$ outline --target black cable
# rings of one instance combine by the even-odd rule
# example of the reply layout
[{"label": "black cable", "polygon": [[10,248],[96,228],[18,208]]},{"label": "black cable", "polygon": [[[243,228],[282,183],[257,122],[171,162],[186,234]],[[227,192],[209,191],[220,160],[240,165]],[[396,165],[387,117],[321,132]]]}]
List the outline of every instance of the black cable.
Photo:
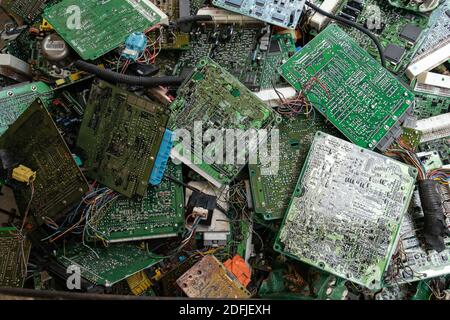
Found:
[{"label": "black cable", "polygon": [[95,75],[109,82],[116,83],[122,83],[131,85],[135,85],[147,87],[151,87],[163,85],[180,85],[184,80],[183,78],[171,76],[155,77],[144,77],[127,75],[118,73],[111,70],[105,69],[100,68],[93,64],[91,64],[81,60],[77,60],[74,64],[75,67],[81,70]]},{"label": "black cable", "polygon": [[342,23],[343,24],[353,27],[364,33],[372,39],[376,46],[378,50],[380,57],[382,67],[386,67],[385,59],[382,46],[381,45],[377,38],[368,30],[362,26],[358,24],[338,16],[334,15],[323,10],[319,7],[313,4],[306,0],[305,4],[319,13],[333,20],[335,20]]},{"label": "black cable", "polygon": [[195,15],[193,16],[188,16],[182,17],[176,20],[175,23],[177,25],[189,23],[194,22],[208,21],[212,21],[213,19],[214,18],[210,15]]}]

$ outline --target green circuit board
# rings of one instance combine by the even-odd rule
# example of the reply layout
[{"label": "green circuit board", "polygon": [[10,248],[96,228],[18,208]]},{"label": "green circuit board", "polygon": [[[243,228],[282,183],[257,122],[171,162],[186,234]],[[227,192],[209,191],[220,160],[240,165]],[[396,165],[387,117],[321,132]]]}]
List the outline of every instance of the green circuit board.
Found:
[{"label": "green circuit board", "polygon": [[[71,153],[51,117],[44,107],[44,102],[38,99],[18,118],[0,138],[0,149],[7,150],[16,157],[21,164],[36,172],[36,178],[34,182],[34,193],[30,207],[29,216],[29,222],[32,228],[42,225],[45,217],[54,218],[73,204],[80,201],[82,197],[88,190],[88,185],[83,175],[75,162]],[[31,187],[24,185],[14,194],[20,211],[23,215],[31,197]]]},{"label": "green circuit board", "polygon": [[80,268],[81,276],[92,283],[109,287],[122,280],[142,270],[151,267],[160,261],[143,248],[140,247],[135,243],[113,244],[107,247],[87,247],[80,243],[76,243],[67,247],[60,248],[56,254],[57,259],[64,267],[77,266]]},{"label": "green circuit board", "polygon": [[22,236],[16,228],[12,227],[5,227],[0,229],[0,287],[22,287],[24,282],[26,270],[26,266],[28,263],[28,259],[31,247],[31,243]]},{"label": "green circuit board", "polygon": [[33,82],[35,83],[24,84],[4,89],[0,93],[0,137],[8,128],[8,126],[12,124],[32,103],[35,99],[39,97],[47,101],[52,97],[51,88],[42,82]]},{"label": "green circuit board", "polygon": [[2,3],[5,9],[19,16],[25,20],[25,21],[30,22],[34,21],[42,12],[46,6],[50,5],[59,1],[60,0],[4,0]]},{"label": "green circuit board", "polygon": [[438,152],[440,160],[441,160],[443,165],[447,166],[450,165],[450,136],[425,142],[420,144],[418,149],[422,152],[427,152],[434,151]]},{"label": "green circuit board", "polygon": [[277,85],[283,80],[276,71],[279,67],[283,64],[292,56],[296,53],[295,41],[290,34],[274,34],[271,38],[267,52],[264,56],[262,64],[258,78],[258,82],[260,89],[264,89],[273,88],[274,84]]},{"label": "green circuit board", "polygon": [[[93,60],[105,54],[123,44],[128,36],[134,32],[142,32],[168,18],[165,14],[148,0],[111,0],[107,1],[87,0],[62,0],[61,2],[45,9],[44,13],[44,17],[53,27],[64,40],[85,60]],[[78,15],[80,24],[77,25],[77,16]]]},{"label": "green circuit board", "polygon": [[[213,141],[209,142],[203,139],[201,148],[195,148],[196,143],[192,143],[188,149],[182,141],[176,141],[172,151],[177,153],[177,158],[218,186],[229,183],[242,169],[246,164],[238,164],[238,159],[247,159],[252,151],[246,138],[247,130],[271,129],[276,120],[282,119],[276,116],[274,111],[270,108],[223,68],[210,59],[206,58],[199,61],[197,68],[178,90],[178,96],[171,105],[172,115],[170,121],[170,128],[175,131],[180,128],[189,131],[193,140],[200,138],[196,129],[196,123],[201,125],[202,132],[211,129],[215,129],[221,132],[225,129],[235,129],[234,140],[242,143],[246,146],[241,149],[237,148],[238,143],[229,143]],[[215,157],[217,149],[223,151],[221,159]],[[227,161],[230,155],[237,161]],[[209,151],[203,153],[200,149]]]},{"label": "green circuit board", "polygon": [[262,165],[249,164],[249,168],[251,188],[255,212],[261,215],[263,219],[268,220],[282,219],[285,213],[307,155],[316,132],[319,131],[327,132],[334,135],[339,135],[338,131],[332,126],[326,123],[323,118],[319,115],[315,117],[307,117],[300,115],[294,118],[285,118],[282,123],[278,125],[279,135],[279,166],[277,172],[266,172],[262,174]]},{"label": "green circuit board", "polygon": [[413,192],[417,174],[417,170],[405,164],[324,133],[317,132],[291,200],[283,222],[274,245],[275,250],[288,256],[371,289],[381,289],[383,277],[398,239],[400,226],[404,215],[407,210]]},{"label": "green circuit board", "polygon": [[[108,207],[93,226],[98,233],[108,242],[116,242],[131,241],[154,238],[162,238],[173,237],[184,231],[184,194],[182,186],[165,178],[159,186],[149,186],[147,192],[142,199],[130,199],[123,197],[119,198]],[[182,171],[181,166],[169,162],[166,173],[170,176],[182,181]]]},{"label": "green circuit board", "polygon": [[416,116],[417,114],[418,119],[423,119],[431,117],[450,112],[450,97],[432,95],[430,94],[419,92],[415,92],[415,99],[414,112]]},{"label": "green circuit board", "polygon": [[[418,12],[427,12],[431,11],[437,7],[441,1],[437,0],[428,1],[426,0],[388,0],[389,4],[395,7],[413,11]],[[431,3],[428,6],[427,2]]]},{"label": "green circuit board", "polygon": [[[259,42],[256,39],[260,31],[258,27],[243,27],[223,24],[212,27],[200,26],[191,35],[191,43],[189,49],[183,52],[175,68],[175,74],[179,75],[181,74],[186,75],[193,70],[200,59],[207,57],[211,58],[239,80],[251,90],[256,91],[273,87],[272,82],[279,83],[281,78],[277,75],[276,68],[289,59],[295,52],[295,42],[290,34],[279,34],[272,35],[268,34],[262,38]],[[267,44],[261,45],[262,42],[268,42]]]},{"label": "green circuit board", "polygon": [[[429,20],[429,16],[393,7],[384,0],[365,0],[363,9],[360,14],[356,17],[355,22],[370,30],[378,39],[384,50],[387,69],[397,74],[402,73],[411,61],[414,55],[424,38],[423,36]],[[365,50],[380,62],[378,50],[372,40],[364,34],[354,28],[343,26],[344,30]],[[342,12],[338,10],[338,15]]]},{"label": "green circuit board", "polygon": [[321,113],[351,141],[359,146],[373,150],[385,136],[401,119],[413,102],[414,96],[394,76],[381,66],[364,50],[357,45],[342,29],[332,24],[325,29],[282,66],[279,70],[283,77],[296,89],[303,92],[316,109]]},{"label": "green circuit board", "polygon": [[213,5],[236,13],[241,14],[284,28],[295,29],[302,13],[305,2],[305,0],[291,0],[287,1],[269,0],[212,0]]},{"label": "green circuit board", "polygon": [[83,151],[80,155],[85,157],[86,175],[91,178],[128,197],[136,195],[145,196],[151,172],[165,131],[168,118],[168,110],[160,103],[148,100],[123,90],[104,81],[97,81],[92,87],[90,95],[76,145]]}]

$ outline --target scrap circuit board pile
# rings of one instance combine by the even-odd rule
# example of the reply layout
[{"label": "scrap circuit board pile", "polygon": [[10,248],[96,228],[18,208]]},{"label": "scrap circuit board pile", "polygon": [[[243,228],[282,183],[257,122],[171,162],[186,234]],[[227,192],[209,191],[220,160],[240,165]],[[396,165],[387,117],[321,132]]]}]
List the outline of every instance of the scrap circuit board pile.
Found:
[{"label": "scrap circuit board pile", "polygon": [[0,288],[10,288],[153,297],[319,300],[450,300],[450,0],[108,0],[0,0]]}]

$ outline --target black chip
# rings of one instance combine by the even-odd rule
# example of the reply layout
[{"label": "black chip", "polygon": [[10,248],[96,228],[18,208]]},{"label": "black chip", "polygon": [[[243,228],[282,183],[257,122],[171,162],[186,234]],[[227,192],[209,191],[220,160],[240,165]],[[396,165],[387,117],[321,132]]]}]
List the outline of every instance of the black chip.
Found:
[{"label": "black chip", "polygon": [[396,45],[392,44],[389,44],[384,51],[385,58],[397,64],[398,63],[400,62],[405,52],[405,49]]},{"label": "black chip", "polygon": [[450,18],[450,9],[446,11],[446,15]]},{"label": "black chip", "polygon": [[412,24],[407,24],[400,33],[399,36],[413,43],[415,43],[419,37],[422,31],[420,28]]},{"label": "black chip", "polygon": [[277,53],[281,51],[281,50],[280,46],[277,40],[275,39],[271,39],[269,49],[269,53]]}]

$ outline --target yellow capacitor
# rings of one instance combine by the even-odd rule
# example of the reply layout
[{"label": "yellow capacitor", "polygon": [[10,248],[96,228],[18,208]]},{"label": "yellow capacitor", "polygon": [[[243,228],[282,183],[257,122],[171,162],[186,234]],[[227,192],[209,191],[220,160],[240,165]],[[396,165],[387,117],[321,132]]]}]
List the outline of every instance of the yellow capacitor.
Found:
[{"label": "yellow capacitor", "polygon": [[12,178],[15,180],[29,184],[35,180],[36,178],[36,172],[33,171],[29,168],[23,165],[19,165],[18,167],[14,168],[12,174]]}]

